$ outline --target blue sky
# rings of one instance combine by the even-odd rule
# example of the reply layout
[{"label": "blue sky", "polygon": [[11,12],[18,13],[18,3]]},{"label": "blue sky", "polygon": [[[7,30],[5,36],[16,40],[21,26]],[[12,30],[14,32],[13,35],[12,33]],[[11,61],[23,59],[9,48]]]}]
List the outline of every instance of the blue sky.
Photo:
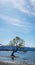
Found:
[{"label": "blue sky", "polygon": [[17,36],[18,36],[25,40],[25,46],[35,47],[35,0],[0,0],[0,43],[3,44],[8,44],[10,42],[8,41],[12,39]]}]

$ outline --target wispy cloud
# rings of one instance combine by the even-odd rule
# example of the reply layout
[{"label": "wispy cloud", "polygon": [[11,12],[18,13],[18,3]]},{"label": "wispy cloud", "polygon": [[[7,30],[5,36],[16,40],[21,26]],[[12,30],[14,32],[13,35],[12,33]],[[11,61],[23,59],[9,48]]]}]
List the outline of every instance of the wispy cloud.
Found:
[{"label": "wispy cloud", "polygon": [[35,9],[35,0],[30,0],[31,4],[33,5],[33,9]]},{"label": "wispy cloud", "polygon": [[[35,16],[35,4],[34,3],[35,3],[35,0],[32,0],[30,1],[30,0],[2,0],[0,1],[0,5],[3,6],[2,8],[5,9],[5,7],[8,7],[11,8],[11,6],[13,6],[13,8],[15,8],[22,12],[22,13],[31,14]],[[8,15],[5,15],[6,12],[6,10],[5,10],[5,13],[2,14],[0,14],[0,19],[2,19],[6,21],[5,23],[10,24],[10,25],[18,26],[18,27],[21,27],[22,30],[24,30],[24,31],[29,31],[32,30],[34,28],[33,24],[27,21],[26,19],[22,21],[22,20],[18,19],[18,17],[17,18],[13,18],[14,17],[8,16]],[[10,13],[7,10],[8,14]],[[10,7],[9,5],[11,5]],[[8,9],[8,8],[6,8],[6,9]],[[4,6],[6,6],[4,7]],[[4,11],[4,10],[2,12]],[[2,9],[1,9],[2,10]],[[12,14],[11,15],[12,15]]]},{"label": "wispy cloud", "polygon": [[35,16],[35,0],[1,0],[0,3],[1,4],[3,4],[4,6],[4,4],[8,6],[9,5],[13,5],[13,7],[19,10],[24,13],[30,14]]},{"label": "wispy cloud", "polygon": [[5,22],[16,26],[21,26],[20,21],[17,19],[10,17],[11,16],[0,15],[0,19],[5,20],[7,21]]},{"label": "wispy cloud", "polygon": [[33,25],[31,23],[24,20],[22,21],[19,19],[13,18],[9,16],[1,15],[0,14],[0,19],[5,20],[5,23],[12,25],[19,27],[23,30],[26,31],[30,31],[30,29],[33,29]]}]

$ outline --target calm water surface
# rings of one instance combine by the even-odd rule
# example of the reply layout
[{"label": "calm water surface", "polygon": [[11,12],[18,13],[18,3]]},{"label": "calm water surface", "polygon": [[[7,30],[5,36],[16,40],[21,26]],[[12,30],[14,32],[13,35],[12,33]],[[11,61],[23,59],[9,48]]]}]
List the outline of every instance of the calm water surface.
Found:
[{"label": "calm water surface", "polygon": [[15,61],[16,62],[26,64],[24,63],[28,64],[35,65],[35,51],[28,51],[25,53],[19,52],[19,51],[14,54],[16,57],[17,58],[13,58],[1,57],[2,56],[10,56],[12,52],[13,51],[0,51],[0,61],[11,61],[9,62]]}]

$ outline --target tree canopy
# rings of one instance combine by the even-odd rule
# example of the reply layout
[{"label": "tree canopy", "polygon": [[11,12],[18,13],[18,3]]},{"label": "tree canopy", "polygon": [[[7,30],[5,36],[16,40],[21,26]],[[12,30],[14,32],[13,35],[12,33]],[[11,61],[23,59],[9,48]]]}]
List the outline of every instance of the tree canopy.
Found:
[{"label": "tree canopy", "polygon": [[25,43],[24,39],[22,39],[18,36],[16,36],[16,37],[9,41],[9,45],[12,46],[24,47]]},{"label": "tree canopy", "polygon": [[[16,46],[16,49],[11,50],[13,51],[11,55],[12,56],[14,56],[14,53],[18,51],[18,48],[21,48],[25,46],[25,42],[24,39],[23,39],[18,36],[16,36],[16,37],[9,41],[9,46]],[[23,49],[22,52],[26,53],[25,52],[27,51]]]}]

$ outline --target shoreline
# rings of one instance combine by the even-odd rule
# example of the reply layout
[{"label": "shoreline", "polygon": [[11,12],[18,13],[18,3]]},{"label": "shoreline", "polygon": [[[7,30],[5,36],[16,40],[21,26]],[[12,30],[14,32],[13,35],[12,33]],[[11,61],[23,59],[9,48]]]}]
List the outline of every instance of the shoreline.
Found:
[{"label": "shoreline", "polygon": [[0,65],[30,65],[28,64],[21,64],[14,62],[8,62],[0,61]]}]

